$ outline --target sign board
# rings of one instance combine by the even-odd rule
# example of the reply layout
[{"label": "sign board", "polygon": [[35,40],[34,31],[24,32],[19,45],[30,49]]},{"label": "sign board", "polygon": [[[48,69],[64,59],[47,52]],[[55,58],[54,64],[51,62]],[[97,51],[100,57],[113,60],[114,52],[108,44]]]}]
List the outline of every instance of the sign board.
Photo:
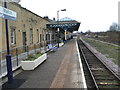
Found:
[{"label": "sign board", "polygon": [[16,21],[16,17],[17,13],[13,11],[0,6],[0,18],[8,19],[14,21]]},{"label": "sign board", "polygon": [[0,0],[0,1],[5,2],[13,2],[18,3],[22,0]]},{"label": "sign board", "polygon": [[11,0],[9,1],[19,3],[21,1],[19,0]]}]

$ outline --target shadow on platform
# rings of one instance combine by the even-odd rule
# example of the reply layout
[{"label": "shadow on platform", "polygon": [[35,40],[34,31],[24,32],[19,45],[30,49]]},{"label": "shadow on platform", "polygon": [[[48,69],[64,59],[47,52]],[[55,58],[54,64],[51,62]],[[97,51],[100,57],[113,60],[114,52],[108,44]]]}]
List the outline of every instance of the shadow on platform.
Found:
[{"label": "shadow on platform", "polygon": [[25,79],[14,79],[12,84],[10,84],[7,82],[2,86],[2,90],[6,90],[7,89],[8,90],[9,89],[13,90],[11,89],[16,89],[20,87],[25,81]]}]

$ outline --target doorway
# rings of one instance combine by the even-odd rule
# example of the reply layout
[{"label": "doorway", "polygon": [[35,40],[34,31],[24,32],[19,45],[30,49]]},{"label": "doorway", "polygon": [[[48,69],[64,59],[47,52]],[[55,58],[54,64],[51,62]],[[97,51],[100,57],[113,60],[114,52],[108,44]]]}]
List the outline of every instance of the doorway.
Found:
[{"label": "doorway", "polygon": [[26,52],[26,44],[27,46],[26,41],[27,41],[26,36],[26,32],[23,32],[23,51]]}]

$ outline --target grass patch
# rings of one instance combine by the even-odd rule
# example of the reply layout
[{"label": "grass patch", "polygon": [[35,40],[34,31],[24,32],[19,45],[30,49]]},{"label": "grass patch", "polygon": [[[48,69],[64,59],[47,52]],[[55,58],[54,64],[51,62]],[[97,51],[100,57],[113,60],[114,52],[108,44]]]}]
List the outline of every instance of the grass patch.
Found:
[{"label": "grass patch", "polygon": [[88,43],[98,51],[105,55],[106,57],[112,59],[113,62],[118,65],[118,60],[119,62],[118,58],[119,60],[118,55],[120,54],[119,49],[120,51],[120,47],[115,46],[110,44],[103,43],[99,41],[94,41],[96,40],[89,39],[86,37],[82,37],[84,41],[86,41]]},{"label": "grass patch", "polygon": [[32,61],[36,59],[42,55],[43,54],[35,54],[33,55],[29,55],[28,58],[23,59],[23,61]]}]

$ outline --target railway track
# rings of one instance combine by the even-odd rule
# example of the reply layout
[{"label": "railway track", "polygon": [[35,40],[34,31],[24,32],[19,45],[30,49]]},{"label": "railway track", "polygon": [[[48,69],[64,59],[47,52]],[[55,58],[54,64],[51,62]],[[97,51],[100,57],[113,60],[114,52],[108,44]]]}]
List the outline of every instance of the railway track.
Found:
[{"label": "railway track", "polygon": [[120,88],[120,78],[118,77],[111,71],[92,53],[85,45],[80,39],[77,40],[79,51],[80,51],[81,61],[82,59],[83,68],[85,76],[87,87],[89,89],[94,88],[96,90],[101,90],[106,88],[107,89],[116,89],[114,90],[118,89],[119,90]]}]

